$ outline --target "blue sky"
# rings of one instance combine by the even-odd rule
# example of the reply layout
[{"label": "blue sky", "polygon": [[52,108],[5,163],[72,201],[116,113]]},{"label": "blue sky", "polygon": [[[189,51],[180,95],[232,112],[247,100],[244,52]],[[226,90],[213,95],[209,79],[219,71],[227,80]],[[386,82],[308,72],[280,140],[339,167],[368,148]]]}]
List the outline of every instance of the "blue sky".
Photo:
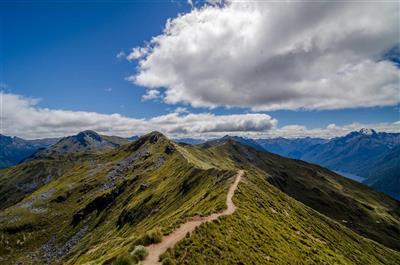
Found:
[{"label": "blue sky", "polygon": [[[7,83],[9,91],[28,96],[41,98],[40,106],[54,108],[112,113],[118,112],[127,115],[141,117],[153,116],[166,111],[167,105],[150,102],[141,102],[142,89],[126,81],[126,77],[134,72],[136,64],[115,58],[118,52],[140,45],[154,35],[160,34],[167,19],[187,10],[189,6],[169,2],[107,3],[80,3],[75,1],[71,3],[66,2],[54,4],[44,2],[27,4],[28,3],[2,5],[1,11],[2,27],[2,45],[1,60],[3,64],[2,82]],[[107,92],[110,87],[113,91]]]},{"label": "blue sky", "polygon": [[396,105],[372,107],[343,108],[335,110],[314,109],[310,110],[289,110],[285,109],[252,111],[250,107],[236,106],[228,107],[223,103],[211,109],[204,105],[195,107],[190,102],[178,101],[173,104],[164,103],[162,98],[145,101],[141,99],[146,91],[145,87],[125,80],[137,72],[137,61],[129,61],[124,58],[117,58],[118,53],[123,52],[128,54],[133,47],[145,47],[147,42],[155,36],[162,34],[167,19],[176,17],[180,13],[188,13],[192,10],[190,5],[185,2],[169,1],[155,1],[121,2],[113,3],[108,1],[84,2],[80,1],[51,3],[46,1],[32,2],[7,2],[0,4],[1,31],[0,56],[1,67],[0,80],[5,93],[40,99],[34,108],[42,108],[103,113],[107,114],[118,113],[124,116],[139,119],[148,119],[169,113],[179,107],[185,107],[189,113],[211,113],[215,115],[245,114],[254,112],[266,114],[279,121],[279,127],[295,124],[305,126],[310,129],[321,128],[333,123],[340,126],[356,122],[364,124],[392,123],[399,120],[399,111]]}]

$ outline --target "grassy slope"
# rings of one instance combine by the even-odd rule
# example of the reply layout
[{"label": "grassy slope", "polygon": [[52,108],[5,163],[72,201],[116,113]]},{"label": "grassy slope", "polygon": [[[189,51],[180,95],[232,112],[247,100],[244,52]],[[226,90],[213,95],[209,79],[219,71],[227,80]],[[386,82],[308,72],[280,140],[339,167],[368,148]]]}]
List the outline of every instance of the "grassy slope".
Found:
[{"label": "grassy slope", "polygon": [[75,157],[74,161],[65,157],[62,159],[44,159],[28,161],[24,163],[0,171],[0,209],[2,209],[12,205],[20,201],[24,197],[49,182],[55,179],[66,172],[71,167],[80,160],[79,157]]},{"label": "grassy slope", "polygon": [[220,221],[201,226],[189,237],[180,242],[175,248],[167,254],[179,264],[262,264],[400,264],[400,253],[362,237],[344,226],[324,216],[289,197],[268,183],[265,179],[262,172],[248,170],[245,180],[241,183],[234,199],[239,210],[231,216],[222,218]]},{"label": "grassy slope", "polygon": [[[0,229],[1,233],[0,262],[11,263],[18,260],[26,264],[33,264],[49,262],[71,264],[79,264],[96,261],[101,263],[129,250],[134,242],[150,229],[160,226],[165,234],[191,216],[198,214],[207,214],[224,209],[225,194],[234,172],[202,167],[193,167],[178,151],[164,152],[168,146],[174,148],[171,142],[161,136],[154,144],[148,138],[140,143],[136,142],[117,150],[93,157],[88,161],[80,161],[59,178],[44,185],[16,205],[3,210],[0,215]],[[109,176],[114,176],[115,168],[121,172],[116,175],[115,187],[103,191],[104,183],[109,182]],[[83,214],[79,222],[73,223],[73,217],[81,209]],[[124,168],[123,160],[133,156],[136,160],[129,160],[128,167]],[[119,195],[107,201],[107,194],[119,194]],[[57,198],[64,198],[62,202],[56,202]],[[68,256],[61,256],[69,251]],[[103,208],[104,203],[109,207]]]},{"label": "grassy slope", "polygon": [[[397,264],[400,260],[400,253],[359,235],[363,234],[395,247],[399,241],[395,230],[392,235],[385,233],[387,229],[396,229],[399,225],[398,202],[317,166],[297,162],[274,155],[258,153],[240,145],[229,143],[200,151],[197,147],[189,148],[191,154],[203,161],[208,160],[227,168],[234,166],[245,168],[247,172],[246,178],[239,186],[239,191],[234,201],[239,207],[238,212],[217,222],[202,226],[190,237],[179,243],[177,247],[168,254],[179,264],[263,264],[267,263],[276,264],[314,263],[322,264]],[[278,171],[286,177],[285,191],[290,195],[309,204],[313,209],[290,197],[270,183]],[[344,196],[346,205],[340,205],[347,219],[353,222],[343,223],[335,203],[338,196]],[[326,204],[311,203],[319,195]],[[358,213],[365,210],[365,206],[369,211],[359,219]],[[321,192],[329,192],[332,198],[325,198]],[[298,193],[292,192],[297,185]],[[314,210],[319,209],[324,215]],[[225,160],[218,160],[224,156]],[[326,217],[331,216],[334,220]],[[369,210],[373,206],[373,211]]]},{"label": "grassy slope", "polygon": [[[175,145],[158,134],[151,134],[117,150],[80,159],[68,166],[63,174],[26,197],[18,204],[0,212],[0,263],[12,263],[19,260],[26,264],[35,264],[47,262],[73,264],[101,264],[131,249],[135,241],[151,228],[160,227],[164,233],[168,233],[192,215],[206,215],[224,208],[226,192],[234,174],[238,168],[246,168],[247,177],[239,186],[239,193],[233,198],[239,209],[235,214],[215,223],[202,226],[192,237],[179,244],[173,254],[178,263],[208,264],[263,264],[269,259],[275,263],[294,263],[300,259],[312,263],[344,263],[395,264],[399,259],[399,253],[360,236],[344,226],[320,214],[288,196],[269,183],[272,179],[282,175],[273,171],[300,164],[277,156],[260,154],[237,144],[230,144],[203,149],[199,147],[184,147]],[[380,210],[377,214],[392,221],[385,211],[387,207],[374,199],[366,203],[374,203]],[[305,176],[311,173],[305,168],[293,168],[303,174],[304,181],[309,181]],[[13,176],[3,173],[3,178]],[[361,196],[353,194],[359,201]],[[370,229],[377,228],[376,223]],[[108,189],[103,189],[106,182]]]},{"label": "grassy slope", "polygon": [[[394,249],[400,250],[400,206],[400,202],[361,184],[338,175],[322,167],[301,161],[296,161],[268,153],[258,152],[246,146],[231,142],[226,144],[213,147],[201,151],[201,155],[209,155],[211,161],[215,161],[219,158],[226,158],[231,166],[241,167],[251,165],[262,171],[269,182],[290,196],[323,214],[345,225],[355,231]],[[220,165],[229,163],[225,161],[219,161]],[[193,147],[195,153],[200,152]]]}]

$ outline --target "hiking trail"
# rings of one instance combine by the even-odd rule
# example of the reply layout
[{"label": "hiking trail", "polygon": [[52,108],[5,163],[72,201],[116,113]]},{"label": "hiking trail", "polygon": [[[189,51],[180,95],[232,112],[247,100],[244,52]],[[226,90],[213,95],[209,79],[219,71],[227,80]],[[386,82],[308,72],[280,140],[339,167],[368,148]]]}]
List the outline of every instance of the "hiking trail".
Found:
[{"label": "hiking trail", "polygon": [[226,200],[227,207],[224,211],[217,213],[212,214],[204,217],[196,216],[187,222],[183,224],[178,228],[168,235],[163,237],[162,241],[156,244],[152,244],[146,247],[149,251],[149,255],[139,264],[144,265],[157,265],[162,263],[159,260],[159,256],[165,252],[169,248],[173,248],[175,245],[177,243],[185,237],[187,233],[193,232],[195,228],[204,223],[213,221],[217,219],[222,216],[225,216],[233,214],[237,208],[232,201],[233,196],[236,189],[241,179],[244,174],[244,170],[239,170],[234,181],[229,188]]}]

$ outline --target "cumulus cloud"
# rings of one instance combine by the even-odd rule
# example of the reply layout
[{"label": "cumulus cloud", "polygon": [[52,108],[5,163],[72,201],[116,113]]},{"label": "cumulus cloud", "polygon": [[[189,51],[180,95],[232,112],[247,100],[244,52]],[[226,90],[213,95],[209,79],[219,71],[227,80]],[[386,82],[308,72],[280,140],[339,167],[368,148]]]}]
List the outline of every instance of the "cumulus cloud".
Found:
[{"label": "cumulus cloud", "polygon": [[39,100],[8,93],[0,92],[0,108],[1,134],[17,136],[29,139],[49,137],[57,137],[75,134],[81,131],[90,129],[108,135],[128,136],[144,134],[154,130],[160,131],[171,137],[179,138],[186,137],[202,138],[204,139],[220,137],[226,134],[258,138],[286,137],[290,138],[311,136],[315,137],[330,138],[344,135],[352,131],[360,130],[362,128],[370,128],[378,131],[395,132],[400,132],[400,121],[389,123],[368,124],[354,123],[342,126],[331,124],[324,128],[317,128],[309,129],[302,125],[289,125],[278,128],[278,121],[268,115],[257,113],[229,115],[217,115],[210,113],[191,114],[184,108],[178,108],[171,113],[147,119],[138,119],[126,117],[119,114],[102,114],[94,112],[59,110],[43,108],[38,107]]},{"label": "cumulus cloud", "polygon": [[241,132],[265,132],[276,127],[277,123],[277,120],[273,119],[268,115],[264,114],[258,114],[254,113],[250,114],[224,115],[216,115],[209,113],[191,114],[181,115],[178,113],[171,113],[166,115],[155,117],[149,120],[150,123],[163,127],[167,127],[169,133],[176,135],[189,135],[193,137],[201,135],[206,136],[210,133],[210,134],[214,135]]},{"label": "cumulus cloud", "polygon": [[188,113],[189,112],[186,108],[182,107],[179,107],[175,109],[174,112],[177,113]]},{"label": "cumulus cloud", "polygon": [[250,132],[254,131],[263,132],[270,130],[276,127],[277,121],[268,115],[262,114],[216,115],[209,113],[192,114],[181,108],[175,112],[147,119],[138,119],[126,117],[119,114],[102,114],[94,112],[59,110],[38,107],[39,100],[8,93],[0,92],[1,102],[1,108],[0,117],[2,134],[23,137],[28,139],[50,137],[57,137],[75,134],[80,131],[91,129],[103,134],[125,136],[140,135],[155,130],[160,131],[172,137],[197,136],[201,135],[205,137],[213,135],[242,132]]},{"label": "cumulus cloud", "polygon": [[144,101],[149,100],[156,99],[160,97],[160,92],[158,90],[154,89],[149,89],[151,90],[147,90],[146,94],[142,96],[142,100]]},{"label": "cumulus cloud", "polygon": [[147,55],[148,51],[148,47],[137,47],[132,49],[131,54],[130,52],[126,58],[127,60],[131,61],[139,59]]},{"label": "cumulus cloud", "polygon": [[127,57],[131,60],[138,60],[138,70],[129,80],[152,91],[161,87],[166,89],[162,96],[164,101],[169,104],[184,103],[197,107],[238,106],[258,110],[299,109],[336,109],[396,105],[399,101],[399,70],[392,62],[382,59],[382,54],[398,43],[399,19],[399,2],[293,1],[253,1],[247,2],[225,1],[216,5],[205,5],[168,21],[162,34],[155,36],[145,47],[136,47]]}]

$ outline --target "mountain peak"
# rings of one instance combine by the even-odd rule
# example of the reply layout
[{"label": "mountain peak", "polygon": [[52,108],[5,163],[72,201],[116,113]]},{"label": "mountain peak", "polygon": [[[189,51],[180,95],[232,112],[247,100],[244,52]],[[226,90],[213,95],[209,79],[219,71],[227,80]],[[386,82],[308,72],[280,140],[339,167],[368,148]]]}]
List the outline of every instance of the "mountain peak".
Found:
[{"label": "mountain peak", "polygon": [[110,150],[118,147],[125,143],[121,141],[119,137],[101,135],[94,131],[90,130],[85,130],[75,135],[64,137],[60,139],[57,143],[45,150],[41,150],[34,155],[39,156],[45,156],[53,154],[69,154],[79,152],[95,151],[99,151]]},{"label": "mountain peak", "polygon": [[165,135],[158,131],[153,131],[149,133],[146,135],[150,135],[148,136],[154,135],[163,137],[167,138]]},{"label": "mountain peak", "polygon": [[173,145],[171,140],[163,134],[157,131],[154,131],[147,134],[141,136],[136,140],[129,144],[127,147],[130,151],[136,151],[145,146],[146,151],[148,146],[156,146],[151,148],[155,148],[167,145]]},{"label": "mountain peak", "polygon": [[148,141],[149,142],[153,144],[157,142],[161,139],[164,139],[169,140],[169,138],[165,136],[165,135],[160,132],[156,131],[153,131],[151,132],[141,136],[136,140],[139,141],[143,143]]},{"label": "mountain peak", "polygon": [[376,134],[376,131],[372,129],[364,128],[362,128],[359,132],[360,134],[367,135],[372,135]]},{"label": "mountain peak", "polygon": [[151,132],[141,136],[139,139],[141,139],[145,141],[147,141],[147,140],[153,143],[157,142],[159,138],[160,139],[165,139],[169,140],[167,136],[158,131],[153,131]]},{"label": "mountain peak", "polygon": [[79,132],[76,136],[77,138],[81,138],[88,137],[98,141],[102,141],[102,137],[96,132],[91,130],[84,130],[86,131]]},{"label": "mountain peak", "polygon": [[240,136],[234,136],[226,135],[219,139],[213,140],[211,140],[206,142],[205,145],[206,146],[214,145],[229,142],[236,143],[240,143],[253,148],[259,151],[265,151],[265,149],[261,146],[254,140],[249,138],[245,138]]}]

